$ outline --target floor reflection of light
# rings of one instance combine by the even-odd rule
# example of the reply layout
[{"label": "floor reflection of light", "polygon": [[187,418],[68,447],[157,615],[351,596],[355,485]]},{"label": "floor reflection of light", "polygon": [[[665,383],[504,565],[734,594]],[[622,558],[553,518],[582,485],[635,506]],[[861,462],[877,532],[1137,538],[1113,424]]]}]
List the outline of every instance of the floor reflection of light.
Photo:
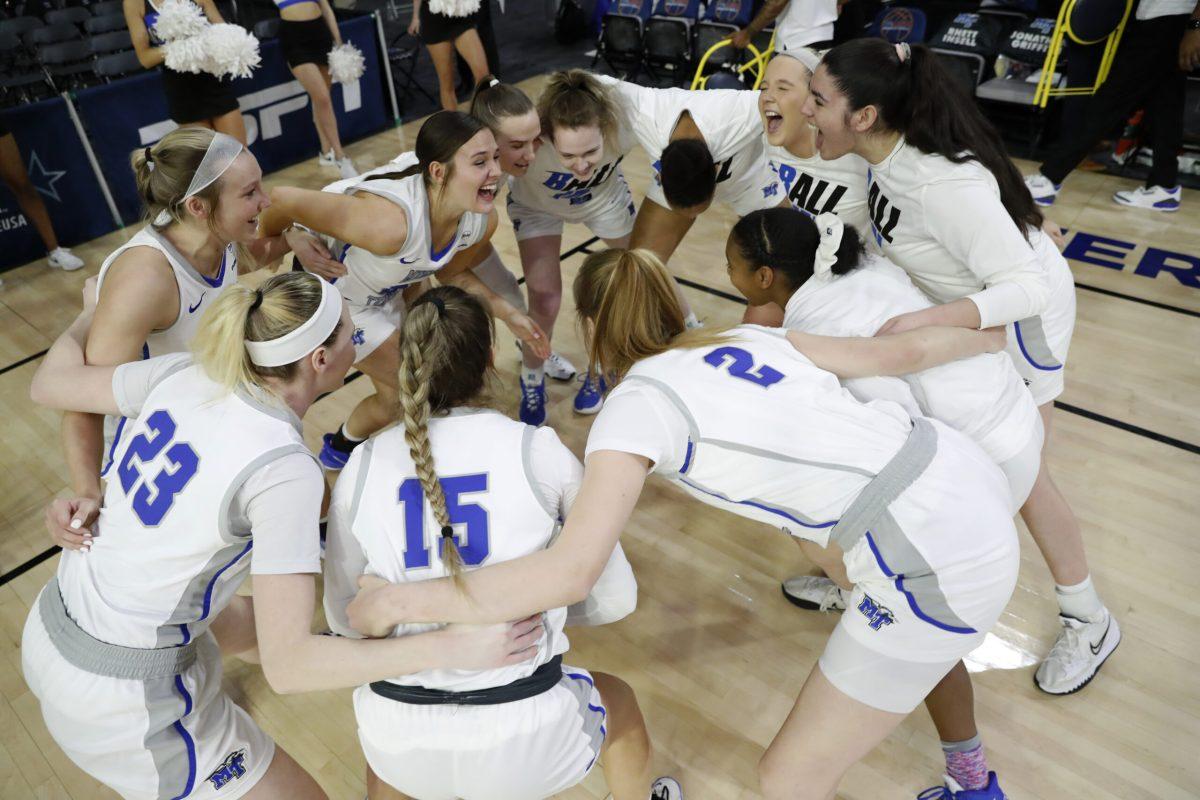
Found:
[{"label": "floor reflection of light", "polygon": [[987,634],[983,643],[963,659],[969,672],[981,672],[992,669],[1018,669],[1038,664],[1041,657],[1028,648],[1041,648],[1036,639],[1004,625],[997,625],[993,632]]}]

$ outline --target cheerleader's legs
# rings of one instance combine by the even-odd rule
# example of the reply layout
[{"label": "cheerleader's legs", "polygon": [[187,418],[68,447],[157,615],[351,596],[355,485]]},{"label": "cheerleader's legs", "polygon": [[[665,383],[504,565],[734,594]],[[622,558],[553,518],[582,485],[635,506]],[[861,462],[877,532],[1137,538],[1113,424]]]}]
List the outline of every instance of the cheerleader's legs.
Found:
[{"label": "cheerleader's legs", "polygon": [[226,134],[238,140],[244,146],[248,146],[245,123],[239,108],[210,120],[203,127],[210,127],[218,132]]},{"label": "cheerleader's legs", "polygon": [[455,68],[454,53],[455,49],[464,58],[471,70],[474,83],[478,84],[488,73],[488,64],[478,32],[472,27],[452,41],[427,44],[439,82],[439,95],[443,110],[457,110],[458,104],[455,88]]},{"label": "cheerleader's legs", "polygon": [[303,63],[290,68],[292,73],[308,95],[312,104],[313,119],[320,141],[321,153],[327,153],[332,149],[335,159],[341,160],[344,156],[338,132],[337,123],[330,88],[331,84],[328,69],[314,63]]}]

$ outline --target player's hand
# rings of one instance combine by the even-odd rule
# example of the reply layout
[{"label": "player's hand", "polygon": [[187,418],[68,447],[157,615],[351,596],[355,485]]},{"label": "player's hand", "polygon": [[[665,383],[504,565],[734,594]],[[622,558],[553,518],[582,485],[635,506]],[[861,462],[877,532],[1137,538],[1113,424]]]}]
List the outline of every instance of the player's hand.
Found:
[{"label": "player's hand", "polygon": [[750,42],[752,37],[751,32],[747,29],[739,29],[733,33],[729,34],[724,38],[729,40],[734,48],[741,50],[746,49]]},{"label": "player's hand", "polygon": [[979,332],[985,337],[986,342],[987,352],[994,353],[998,353],[1004,351],[1007,345],[1007,335],[1006,326],[997,326],[989,328],[983,329]]},{"label": "player's hand", "polygon": [[387,596],[387,591],[393,584],[374,575],[362,575],[358,579],[359,592],[347,607],[347,619],[353,629],[366,636],[376,638],[388,635],[396,623]]},{"label": "player's hand", "polygon": [[415,14],[411,19],[410,23],[407,29],[407,32],[414,37],[418,36],[420,32],[420,18]]},{"label": "player's hand", "polygon": [[309,272],[330,281],[344,276],[349,273],[345,265],[336,260],[320,238],[310,233],[292,228],[284,233],[285,240],[299,263]]},{"label": "player's hand", "polygon": [[100,510],[100,503],[96,498],[62,498],[52,501],[45,509],[45,523],[47,532],[54,544],[68,550],[81,550],[85,553],[89,551],[95,534],[93,527]]},{"label": "player's hand", "polygon": [[543,633],[542,614],[536,614],[516,622],[488,625],[476,625],[454,624],[448,626],[439,633],[445,640],[446,653],[450,666],[458,669],[473,670],[488,669],[521,663],[537,655],[537,645]]},{"label": "player's hand", "polygon": [[1180,43],[1179,52],[1179,69],[1184,72],[1190,72],[1200,66],[1200,30],[1187,30]]},{"label": "player's hand", "polygon": [[1049,236],[1060,252],[1064,250],[1066,245],[1066,238],[1065,233],[1061,226],[1048,219],[1044,219],[1042,227],[1043,232]]},{"label": "player's hand", "polygon": [[512,332],[525,346],[529,347],[538,358],[545,359],[549,357],[551,353],[549,339],[538,325],[528,316],[516,310],[504,318],[504,322]]}]

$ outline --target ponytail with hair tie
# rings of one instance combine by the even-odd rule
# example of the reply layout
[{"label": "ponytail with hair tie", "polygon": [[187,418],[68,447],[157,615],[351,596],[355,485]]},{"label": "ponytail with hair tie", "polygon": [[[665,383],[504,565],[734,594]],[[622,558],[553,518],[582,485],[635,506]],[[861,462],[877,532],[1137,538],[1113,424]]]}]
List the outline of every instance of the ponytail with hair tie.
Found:
[{"label": "ponytail with hair tie", "polygon": [[908,43],[904,42],[901,42],[894,45],[898,59],[901,65],[905,64],[909,61],[911,54],[911,49]]},{"label": "ponytail with hair tie", "polygon": [[814,257],[813,268],[813,277],[822,282],[831,281],[834,274],[833,269],[838,260],[838,253],[842,242],[844,231],[844,224],[839,216],[833,213],[826,212],[817,216],[814,221],[818,229],[820,240]]}]

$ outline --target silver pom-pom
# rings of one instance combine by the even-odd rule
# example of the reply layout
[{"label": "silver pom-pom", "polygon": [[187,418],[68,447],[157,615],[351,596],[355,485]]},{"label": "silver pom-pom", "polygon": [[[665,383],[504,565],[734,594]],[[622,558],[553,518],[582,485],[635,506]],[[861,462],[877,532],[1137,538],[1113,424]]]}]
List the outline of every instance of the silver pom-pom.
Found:
[{"label": "silver pom-pom", "polygon": [[190,0],[164,0],[159,9],[157,18],[153,26],[153,33],[164,42],[170,42],[195,36],[202,32],[210,24],[200,6]]},{"label": "silver pom-pom", "polygon": [[444,16],[453,17],[465,17],[475,13],[480,8],[481,0],[429,0],[428,7],[430,12]]},{"label": "silver pom-pom", "polygon": [[331,78],[333,82],[342,84],[351,83],[357,80],[365,73],[365,60],[361,51],[354,45],[348,42],[334,47],[328,55],[328,64]]},{"label": "silver pom-pom", "polygon": [[261,62],[258,40],[251,33],[237,25],[227,24],[210,25],[199,38],[208,58],[204,70],[218,77],[245,78],[250,76],[252,72]]}]

